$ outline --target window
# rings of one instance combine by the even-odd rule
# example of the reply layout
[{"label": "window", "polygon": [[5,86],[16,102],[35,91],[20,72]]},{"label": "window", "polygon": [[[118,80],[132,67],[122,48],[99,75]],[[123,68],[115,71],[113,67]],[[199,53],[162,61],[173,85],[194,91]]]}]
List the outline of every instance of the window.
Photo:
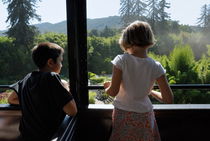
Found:
[{"label": "window", "polygon": [[[118,44],[119,37],[122,29],[130,23],[136,20],[141,20],[149,22],[154,32],[157,42],[149,52],[149,56],[160,62],[167,71],[166,74],[170,84],[172,85],[183,84],[181,89],[176,89],[177,87],[173,90],[175,97],[175,104],[186,104],[191,103],[193,104],[210,103],[210,94],[208,90],[204,89],[198,89],[198,85],[193,85],[196,84],[208,84],[210,81],[210,43],[208,38],[210,35],[210,21],[208,17],[210,16],[210,4],[208,0],[202,0],[204,1],[196,0],[190,3],[190,7],[188,1],[184,2],[180,0],[159,0],[155,1],[149,0],[135,0],[131,2],[130,0],[114,0],[116,1],[106,0],[101,1],[93,0],[87,0],[87,27],[88,35],[87,39],[88,45],[88,73],[90,90],[89,91],[89,103],[111,103],[114,99],[104,94],[102,86],[97,88],[95,85],[103,85],[103,81],[109,81],[111,77],[112,66],[110,62],[117,54],[121,54],[123,53]],[[189,89],[187,88],[191,84],[196,87]],[[153,100],[153,103],[158,103],[157,101]]]},{"label": "window", "polygon": [[[7,23],[6,21],[9,14],[15,14],[13,13],[8,13],[7,9],[9,4],[15,3],[15,0],[9,1],[5,0],[5,3],[1,2],[0,4],[1,14],[0,18],[1,22],[0,29],[0,61],[1,65],[0,70],[0,85],[9,85],[14,83],[21,79],[28,73],[36,69],[37,69],[33,63],[31,57],[31,49],[38,43],[47,41],[56,43],[65,49],[64,59],[63,63],[63,67],[61,73],[61,78],[67,80],[69,79],[67,52],[67,39],[66,16],[66,0],[48,0],[32,2],[28,6],[30,10],[34,10],[33,16],[28,18],[24,21],[21,18],[28,15],[17,17],[23,12],[19,10],[20,14],[16,14],[16,16],[13,20],[9,18]],[[0,103],[7,103],[7,98],[11,91],[11,90],[0,89]],[[26,23],[29,28],[31,29],[27,30],[21,22]],[[12,27],[15,32],[11,32],[7,33]],[[21,9],[21,2],[20,5],[15,6]],[[11,27],[11,22],[16,23]],[[14,6],[13,8],[14,12],[16,10]],[[36,30],[33,29],[36,28]],[[23,29],[21,30],[17,29]]]}]

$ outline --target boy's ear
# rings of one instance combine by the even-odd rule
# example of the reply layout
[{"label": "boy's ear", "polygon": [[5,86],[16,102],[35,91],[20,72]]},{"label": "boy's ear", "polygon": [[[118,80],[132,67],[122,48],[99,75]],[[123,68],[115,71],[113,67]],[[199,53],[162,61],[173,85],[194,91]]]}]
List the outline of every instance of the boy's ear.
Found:
[{"label": "boy's ear", "polygon": [[51,67],[52,66],[55,64],[52,58],[51,58],[47,60],[47,66]]}]

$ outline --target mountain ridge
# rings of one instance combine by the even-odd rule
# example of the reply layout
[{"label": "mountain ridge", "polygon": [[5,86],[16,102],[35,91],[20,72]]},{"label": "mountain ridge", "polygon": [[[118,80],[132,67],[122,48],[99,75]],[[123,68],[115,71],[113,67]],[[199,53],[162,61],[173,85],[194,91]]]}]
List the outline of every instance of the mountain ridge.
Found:
[{"label": "mountain ridge", "polygon": [[[122,26],[120,22],[121,22],[121,20],[119,16],[111,16],[107,17],[91,19],[87,19],[87,30],[97,29],[98,30],[103,30],[106,26],[110,28],[121,28]],[[56,23],[53,24],[49,22],[45,22],[38,24],[34,24],[34,25],[40,32],[41,33],[51,32],[62,33],[66,34],[67,32],[67,25],[66,21],[67,20]],[[0,36],[3,36],[3,33],[7,31],[5,30],[1,30],[0,32]]]}]

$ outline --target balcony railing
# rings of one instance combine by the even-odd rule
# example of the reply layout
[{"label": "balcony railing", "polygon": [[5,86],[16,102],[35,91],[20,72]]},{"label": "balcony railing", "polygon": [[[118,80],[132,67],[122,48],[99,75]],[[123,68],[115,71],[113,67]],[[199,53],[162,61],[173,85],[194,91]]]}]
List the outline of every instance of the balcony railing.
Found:
[{"label": "balcony railing", "polygon": [[[210,84],[173,84],[169,86],[172,88],[170,89],[210,89]],[[103,86],[100,86],[92,85],[87,87],[89,88],[87,89],[93,89],[91,90],[100,89],[104,89]],[[156,85],[155,84],[154,89],[158,89],[158,86]]]}]

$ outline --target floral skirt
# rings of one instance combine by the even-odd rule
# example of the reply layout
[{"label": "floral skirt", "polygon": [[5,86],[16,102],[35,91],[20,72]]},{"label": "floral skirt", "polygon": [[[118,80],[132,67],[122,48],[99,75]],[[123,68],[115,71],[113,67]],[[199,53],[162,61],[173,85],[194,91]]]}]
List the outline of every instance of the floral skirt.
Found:
[{"label": "floral skirt", "polygon": [[113,111],[112,120],[113,127],[111,136],[109,141],[161,141],[157,125],[154,114],[154,112],[143,113],[139,113],[131,112],[126,111],[115,108]]}]

